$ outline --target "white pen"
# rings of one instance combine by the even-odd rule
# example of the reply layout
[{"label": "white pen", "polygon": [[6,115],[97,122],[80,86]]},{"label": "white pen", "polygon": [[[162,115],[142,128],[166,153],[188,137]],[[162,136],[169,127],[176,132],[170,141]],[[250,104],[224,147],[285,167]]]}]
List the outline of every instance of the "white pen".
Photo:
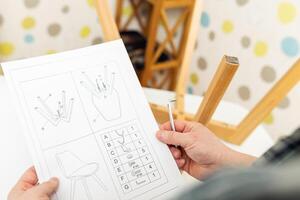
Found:
[{"label": "white pen", "polygon": [[172,110],[171,103],[175,102],[175,100],[170,100],[168,104],[167,103],[168,109],[168,111],[170,123],[172,131],[176,131],[174,121]]},{"label": "white pen", "polygon": [[[176,131],[175,126],[173,115],[172,109],[172,105],[171,104],[177,100],[170,100],[168,104],[167,105],[168,109],[169,119],[172,131]],[[173,145],[177,148],[178,148],[178,145]]]}]

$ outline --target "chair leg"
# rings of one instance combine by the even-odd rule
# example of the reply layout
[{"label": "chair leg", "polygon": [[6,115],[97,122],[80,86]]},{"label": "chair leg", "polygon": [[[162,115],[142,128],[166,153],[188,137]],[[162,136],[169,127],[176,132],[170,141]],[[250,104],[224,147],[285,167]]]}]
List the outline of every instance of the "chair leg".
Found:
[{"label": "chair leg", "polygon": [[92,177],[93,177],[95,181],[99,184],[102,189],[106,191],[108,190],[106,186],[102,181],[97,175],[93,175]]},{"label": "chair leg", "polygon": [[71,185],[70,196],[70,200],[74,200],[75,192],[76,180],[72,179],[71,180]]},{"label": "chair leg", "polygon": [[81,182],[86,193],[86,195],[88,199],[88,200],[92,200],[93,199],[91,195],[90,191],[87,184],[86,178],[82,178],[81,181]]}]

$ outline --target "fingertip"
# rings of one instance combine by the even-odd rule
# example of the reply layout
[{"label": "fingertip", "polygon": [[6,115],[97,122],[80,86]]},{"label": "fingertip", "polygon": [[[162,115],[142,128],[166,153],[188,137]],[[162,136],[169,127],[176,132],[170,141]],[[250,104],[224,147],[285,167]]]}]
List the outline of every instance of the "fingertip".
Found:
[{"label": "fingertip", "polygon": [[46,182],[43,184],[41,185],[44,186],[45,192],[48,194],[53,194],[57,189],[59,185],[59,179],[55,177],[50,178],[47,182]]},{"label": "fingertip", "polygon": [[156,135],[157,139],[160,139],[158,140],[163,141],[164,137],[164,131],[160,130],[161,131],[157,131]]},{"label": "fingertip", "polygon": [[58,185],[59,183],[59,179],[56,177],[52,177],[49,181],[53,183],[51,184]]},{"label": "fingertip", "polygon": [[160,131],[157,131],[156,134],[156,138],[160,140],[161,135]]}]

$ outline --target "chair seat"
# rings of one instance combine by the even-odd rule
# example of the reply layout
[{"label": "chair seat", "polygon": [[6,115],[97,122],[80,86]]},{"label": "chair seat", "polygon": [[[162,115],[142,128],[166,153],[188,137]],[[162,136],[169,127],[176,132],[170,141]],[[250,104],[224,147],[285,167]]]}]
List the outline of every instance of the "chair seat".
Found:
[{"label": "chair seat", "polygon": [[78,178],[82,177],[86,177],[90,176],[96,172],[98,168],[98,164],[96,163],[90,163],[88,164],[87,164],[79,168],[70,174],[69,177],[70,178],[78,177]]}]

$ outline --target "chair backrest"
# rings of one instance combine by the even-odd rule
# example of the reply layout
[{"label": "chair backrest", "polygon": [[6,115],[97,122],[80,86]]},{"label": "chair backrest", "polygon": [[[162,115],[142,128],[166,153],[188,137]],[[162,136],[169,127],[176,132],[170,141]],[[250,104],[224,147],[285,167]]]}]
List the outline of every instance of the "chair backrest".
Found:
[{"label": "chair backrest", "polygon": [[65,177],[70,178],[72,174],[80,168],[86,164],[77,156],[74,153],[67,151],[64,152],[56,154],[56,158],[59,166],[63,173]]}]

